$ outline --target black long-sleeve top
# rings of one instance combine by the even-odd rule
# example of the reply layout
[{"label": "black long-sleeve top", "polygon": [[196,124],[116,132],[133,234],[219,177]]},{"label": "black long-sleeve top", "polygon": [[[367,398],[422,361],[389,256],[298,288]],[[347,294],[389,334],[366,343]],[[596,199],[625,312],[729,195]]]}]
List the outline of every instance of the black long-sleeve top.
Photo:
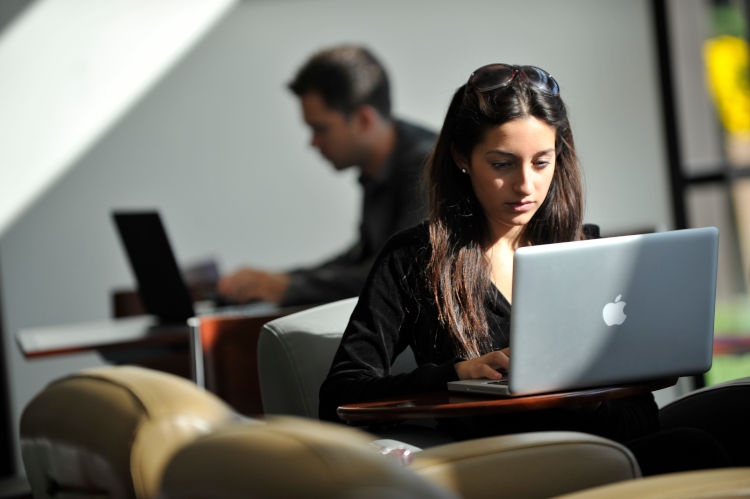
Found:
[{"label": "black long-sleeve top", "polygon": [[[422,224],[398,234],[388,242],[374,264],[345,331],[328,375],[320,390],[320,419],[338,421],[335,411],[339,405],[413,393],[445,390],[446,382],[458,379],[454,365],[463,359],[452,340],[450,332],[438,319],[437,309],[425,273],[431,252],[427,224]],[[520,428],[518,418],[505,418],[508,425],[499,428],[497,418],[475,418],[470,422],[456,420],[453,427],[463,427],[462,434],[467,437],[524,430],[547,429],[577,429],[624,440],[654,430],[658,427],[656,405],[650,393],[582,410],[570,411],[542,411],[534,418],[524,417]],[[511,305],[497,288],[490,286],[485,304],[493,350],[508,347]],[[391,363],[408,345],[412,348],[418,367],[410,373],[392,374]],[[473,428],[468,434],[467,425]]]}]

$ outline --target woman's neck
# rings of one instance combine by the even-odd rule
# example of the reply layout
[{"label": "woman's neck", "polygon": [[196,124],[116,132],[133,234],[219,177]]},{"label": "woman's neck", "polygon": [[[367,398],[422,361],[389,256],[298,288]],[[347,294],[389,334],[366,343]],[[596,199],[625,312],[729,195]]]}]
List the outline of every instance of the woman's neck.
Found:
[{"label": "woman's neck", "polygon": [[519,247],[527,245],[524,235],[525,226],[513,226],[509,227],[489,227],[488,234],[489,235],[488,240],[485,245],[486,251],[490,251],[493,248],[515,251]]},{"label": "woman's neck", "polygon": [[524,226],[508,227],[507,230],[501,231],[490,232],[490,239],[485,249],[485,253],[490,265],[490,277],[493,283],[507,299],[509,303],[512,303],[513,258],[516,249],[522,246],[526,245],[524,235]]}]

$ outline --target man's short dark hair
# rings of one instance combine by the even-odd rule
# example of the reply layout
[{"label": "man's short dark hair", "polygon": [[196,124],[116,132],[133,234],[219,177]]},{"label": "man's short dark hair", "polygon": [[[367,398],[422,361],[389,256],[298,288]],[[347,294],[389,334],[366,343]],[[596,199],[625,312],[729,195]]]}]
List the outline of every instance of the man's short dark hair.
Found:
[{"label": "man's short dark hair", "polygon": [[291,91],[299,97],[309,93],[318,93],[328,107],[349,116],[363,105],[371,105],[384,119],[391,119],[391,105],[389,83],[386,71],[382,65],[372,53],[363,47],[345,45],[325,49],[313,55],[301,68],[288,86]]}]

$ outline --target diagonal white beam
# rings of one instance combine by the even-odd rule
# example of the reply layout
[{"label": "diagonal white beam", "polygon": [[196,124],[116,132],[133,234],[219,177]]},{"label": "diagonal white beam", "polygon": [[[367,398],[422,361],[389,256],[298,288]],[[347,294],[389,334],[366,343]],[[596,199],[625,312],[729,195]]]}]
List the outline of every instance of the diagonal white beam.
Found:
[{"label": "diagonal white beam", "polygon": [[236,1],[229,0],[39,0],[26,9],[0,36],[0,235],[91,146],[185,53],[193,46]]}]

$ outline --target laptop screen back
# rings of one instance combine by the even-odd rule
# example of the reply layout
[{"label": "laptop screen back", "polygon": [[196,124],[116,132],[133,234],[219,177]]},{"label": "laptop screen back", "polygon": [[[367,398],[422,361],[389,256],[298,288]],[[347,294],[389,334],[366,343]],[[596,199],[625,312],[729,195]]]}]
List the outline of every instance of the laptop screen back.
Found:
[{"label": "laptop screen back", "polygon": [[522,248],[515,255],[511,328],[511,372],[510,391],[517,393],[535,393],[693,374],[706,371],[711,366],[718,248],[718,231],[713,227]]},{"label": "laptop screen back", "polygon": [[140,297],[147,312],[157,317],[161,323],[183,323],[194,314],[192,299],[181,274],[159,214],[153,211],[144,212],[114,212],[113,218],[136,280]]}]

